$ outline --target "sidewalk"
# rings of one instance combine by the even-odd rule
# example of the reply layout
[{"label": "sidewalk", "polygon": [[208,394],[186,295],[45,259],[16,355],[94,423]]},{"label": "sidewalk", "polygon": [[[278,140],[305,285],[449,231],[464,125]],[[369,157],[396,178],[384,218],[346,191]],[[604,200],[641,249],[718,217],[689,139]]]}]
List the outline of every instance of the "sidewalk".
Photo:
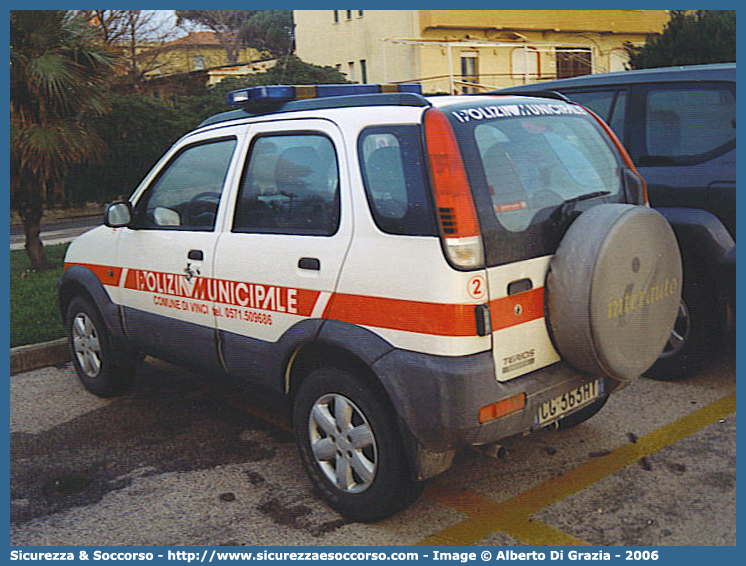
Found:
[{"label": "sidewalk", "polygon": [[[98,224],[102,224],[103,214],[103,205],[97,204],[90,204],[83,207],[64,210],[54,210],[46,212],[42,218],[40,236],[43,244],[47,246],[69,242]],[[20,250],[25,248],[25,238],[21,221],[14,212],[10,215],[10,250]]]},{"label": "sidewalk", "polygon": [[[53,209],[45,210],[42,219],[42,224],[71,220],[77,220],[96,216],[102,218],[105,205],[98,203],[89,203],[83,206],[66,209]],[[10,211],[10,228],[17,228],[22,226],[22,222],[15,211]]]},{"label": "sidewalk", "polygon": [[70,356],[66,337],[53,341],[16,347],[10,349],[10,375],[21,373],[44,367],[63,364],[70,361]]}]

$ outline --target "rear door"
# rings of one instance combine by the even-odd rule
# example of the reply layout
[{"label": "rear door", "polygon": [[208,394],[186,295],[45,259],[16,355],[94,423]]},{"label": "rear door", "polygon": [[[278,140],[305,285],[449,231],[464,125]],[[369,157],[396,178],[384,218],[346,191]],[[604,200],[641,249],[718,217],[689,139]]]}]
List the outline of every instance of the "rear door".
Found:
[{"label": "rear door", "polygon": [[231,374],[243,377],[267,376],[273,372],[267,370],[279,348],[273,347],[291,328],[296,334],[310,337],[318,330],[323,310],[336,285],[341,266],[353,233],[345,150],[340,130],[328,120],[294,120],[251,125],[247,154],[242,157],[243,161],[237,196],[227,223],[229,227],[217,242],[213,275],[221,289],[216,302],[216,325],[220,333],[224,361]]},{"label": "rear door", "polygon": [[619,202],[623,199],[621,163],[615,150],[593,117],[579,107],[540,100],[508,99],[496,106],[457,108],[451,121],[457,135],[475,197],[485,249],[492,329],[493,353],[498,380],[506,381],[559,361],[560,357],[553,346],[545,318],[545,282],[551,258],[569,224],[582,210],[603,202]]}]

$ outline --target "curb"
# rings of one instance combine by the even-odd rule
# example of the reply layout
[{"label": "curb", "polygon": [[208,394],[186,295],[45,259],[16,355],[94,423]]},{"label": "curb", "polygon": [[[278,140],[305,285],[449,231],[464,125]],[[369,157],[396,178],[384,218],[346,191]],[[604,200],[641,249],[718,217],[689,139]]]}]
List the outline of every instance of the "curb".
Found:
[{"label": "curb", "polygon": [[70,361],[70,356],[68,348],[68,343],[66,337],[53,341],[16,347],[10,349],[10,374],[13,375],[44,367],[66,363]]}]

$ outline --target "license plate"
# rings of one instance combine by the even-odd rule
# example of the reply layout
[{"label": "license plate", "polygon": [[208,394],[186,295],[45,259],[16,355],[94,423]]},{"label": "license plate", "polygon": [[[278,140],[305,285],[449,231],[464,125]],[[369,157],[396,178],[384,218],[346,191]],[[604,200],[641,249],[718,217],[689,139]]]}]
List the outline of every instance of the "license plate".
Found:
[{"label": "license plate", "polygon": [[583,406],[602,396],[604,392],[604,379],[600,379],[581,385],[576,388],[564,393],[541,404],[536,413],[534,423],[537,426],[542,426],[557,420]]}]

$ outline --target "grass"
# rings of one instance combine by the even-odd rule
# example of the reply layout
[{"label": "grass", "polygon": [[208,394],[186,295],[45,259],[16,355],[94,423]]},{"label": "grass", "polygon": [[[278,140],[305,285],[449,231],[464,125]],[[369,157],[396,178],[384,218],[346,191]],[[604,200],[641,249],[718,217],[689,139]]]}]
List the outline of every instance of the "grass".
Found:
[{"label": "grass", "polygon": [[53,267],[40,272],[30,271],[30,262],[24,250],[10,250],[10,347],[44,342],[64,337],[65,332],[57,304],[56,282],[62,274],[64,255],[69,244],[60,244],[45,247],[48,262]]}]

